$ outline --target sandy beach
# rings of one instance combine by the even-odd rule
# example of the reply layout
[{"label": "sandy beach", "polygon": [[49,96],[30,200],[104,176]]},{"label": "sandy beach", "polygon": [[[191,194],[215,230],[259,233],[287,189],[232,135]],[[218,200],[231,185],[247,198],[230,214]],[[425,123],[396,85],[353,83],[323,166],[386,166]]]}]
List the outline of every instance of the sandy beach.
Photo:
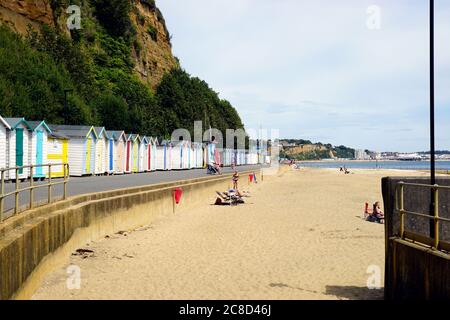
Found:
[{"label": "sandy beach", "polygon": [[368,277],[367,268],[372,265],[384,269],[384,225],[363,221],[362,216],[365,202],[381,201],[381,178],[385,176],[426,175],[420,172],[392,170],[353,170],[353,174],[345,175],[333,169],[293,169],[277,176],[266,176],[263,183],[249,186],[243,183],[244,190],[250,190],[251,195],[246,204],[234,207],[213,206],[215,190],[211,190],[211,197],[194,210],[180,212],[170,217],[161,218],[151,225],[132,231],[112,235],[82,247],[94,251],[84,256],[71,256],[69,265],[79,266],[81,273],[81,288],[71,290],[67,289],[67,266],[48,275],[32,299],[383,299],[383,290],[369,290],[366,285]]}]

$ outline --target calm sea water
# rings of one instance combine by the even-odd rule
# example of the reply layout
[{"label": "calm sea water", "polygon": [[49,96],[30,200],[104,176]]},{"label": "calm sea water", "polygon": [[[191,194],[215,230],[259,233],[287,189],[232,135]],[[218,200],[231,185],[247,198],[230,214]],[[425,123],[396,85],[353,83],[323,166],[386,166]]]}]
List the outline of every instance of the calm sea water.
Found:
[{"label": "calm sea water", "polygon": [[[430,161],[366,161],[362,162],[358,161],[318,161],[316,162],[301,162],[300,166],[308,167],[329,168],[339,168],[345,166],[348,168],[363,169],[393,169],[416,170],[430,170]],[[450,170],[450,161],[436,161],[436,170]]]}]

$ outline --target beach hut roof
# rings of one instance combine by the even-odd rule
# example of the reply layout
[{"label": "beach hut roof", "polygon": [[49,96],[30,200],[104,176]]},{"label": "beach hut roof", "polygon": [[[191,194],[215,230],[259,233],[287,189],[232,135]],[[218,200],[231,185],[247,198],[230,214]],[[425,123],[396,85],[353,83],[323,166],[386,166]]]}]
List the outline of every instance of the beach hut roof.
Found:
[{"label": "beach hut roof", "polygon": [[4,120],[8,123],[11,129],[13,129],[17,128],[20,124],[24,124],[28,129],[29,130],[31,130],[31,128],[27,121],[26,122],[25,118],[5,118]]},{"label": "beach hut roof", "polygon": [[141,140],[140,136],[137,134],[130,134],[128,138],[129,140],[134,141],[138,139],[139,140]]},{"label": "beach hut roof", "polygon": [[150,138],[146,136],[142,136],[144,137],[141,137],[141,141],[146,144],[149,144],[150,142]]},{"label": "beach hut roof", "polygon": [[161,140],[163,141],[159,144],[162,145],[173,145],[172,141],[168,140]]},{"label": "beach hut roof", "polygon": [[10,125],[6,121],[3,117],[0,116],[0,123],[2,123],[7,129],[11,129]]},{"label": "beach hut roof", "polygon": [[51,138],[66,140],[70,140],[70,138],[58,132],[52,131],[49,136]]},{"label": "beach hut roof", "polygon": [[106,132],[107,132],[105,128],[106,127],[94,127],[95,130],[97,134],[97,138],[98,137],[100,138],[104,136],[109,139],[109,137]]},{"label": "beach hut roof", "polygon": [[84,138],[88,137],[91,133],[92,132],[96,138],[98,138],[97,134],[93,126],[82,126],[62,125],[49,125],[50,129],[70,138],[74,137],[77,138]]},{"label": "beach hut roof", "polygon": [[158,138],[154,137],[150,137],[149,140],[151,144],[157,145],[159,144],[158,142]]},{"label": "beach hut roof", "polygon": [[36,131],[37,130],[41,127],[45,128],[50,134],[52,131],[48,126],[45,121],[28,121],[28,123],[32,131]]},{"label": "beach hut roof", "polygon": [[117,141],[122,138],[126,139],[126,135],[124,131],[107,131],[107,133],[110,137],[116,141]]}]

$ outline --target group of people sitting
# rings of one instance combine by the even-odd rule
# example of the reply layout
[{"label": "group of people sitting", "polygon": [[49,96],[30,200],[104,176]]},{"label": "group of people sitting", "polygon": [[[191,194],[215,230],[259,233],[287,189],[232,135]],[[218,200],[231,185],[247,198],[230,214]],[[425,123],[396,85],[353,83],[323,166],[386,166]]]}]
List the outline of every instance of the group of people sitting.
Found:
[{"label": "group of people sitting", "polygon": [[220,175],[222,174],[221,170],[221,166],[218,164],[214,162],[213,164],[208,164],[207,167],[207,174],[216,175]]},{"label": "group of people sitting", "polygon": [[222,192],[216,191],[217,197],[215,203],[215,205],[231,205],[244,204],[245,202],[243,198],[246,197],[250,197],[250,193],[248,192],[243,191],[241,192],[238,187],[239,175],[239,173],[235,169],[232,178],[233,184],[233,188],[225,192]]},{"label": "group of people sitting", "polygon": [[381,209],[381,205],[378,201],[373,204],[373,209],[371,210],[368,209],[368,203],[366,203],[365,211],[364,213],[366,221],[379,223],[384,224],[385,219],[383,211]]},{"label": "group of people sitting", "polygon": [[344,172],[344,174],[350,174],[350,171],[345,167],[347,166],[342,166],[344,167],[340,167],[340,172]]}]

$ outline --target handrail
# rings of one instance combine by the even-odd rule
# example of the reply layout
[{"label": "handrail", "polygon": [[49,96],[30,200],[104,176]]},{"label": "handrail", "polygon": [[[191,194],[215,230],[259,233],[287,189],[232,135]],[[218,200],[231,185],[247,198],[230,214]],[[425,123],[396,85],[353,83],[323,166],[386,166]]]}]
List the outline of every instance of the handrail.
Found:
[{"label": "handrail", "polygon": [[[15,198],[14,205],[14,212],[12,216],[19,214],[19,197],[22,192],[30,192],[29,209],[34,208],[34,190],[42,188],[48,188],[48,203],[52,203],[53,200],[52,195],[52,187],[59,185],[63,185],[63,200],[67,199],[67,185],[69,181],[69,164],[65,163],[57,163],[53,164],[30,165],[8,168],[0,169],[1,180],[0,195],[0,223],[5,220],[3,216],[4,212],[4,204],[5,198],[12,196]],[[34,184],[34,179],[35,177],[33,172],[35,168],[43,168],[45,167],[49,168],[44,178],[48,180],[48,183],[44,184]],[[10,176],[8,174],[8,180],[15,182],[15,186],[13,191],[6,193],[5,192],[6,173],[12,172],[11,171],[15,172],[15,177],[9,180]],[[54,182],[52,180],[52,167],[60,167],[63,166],[63,180]],[[24,180],[19,176],[21,175],[20,171],[26,169],[30,169],[28,177],[25,179],[29,179],[29,186],[20,189],[20,180]]]},{"label": "handrail", "polygon": [[[450,223],[450,219],[441,217],[439,215],[439,190],[450,190],[450,186],[431,185],[414,183],[406,183],[402,181],[397,184],[395,192],[395,199],[394,203],[395,205],[394,212],[400,214],[400,223],[399,234],[400,238],[404,240],[408,238],[407,235],[407,231],[405,231],[405,216],[408,215],[416,216],[424,218],[431,220],[434,220],[434,234],[432,239],[432,243],[431,247],[436,250],[440,249],[439,223],[442,222]],[[424,188],[432,190],[433,194],[434,206],[434,210],[433,215],[420,213],[411,211],[405,210],[404,203],[404,192],[405,186],[409,186],[418,187]],[[419,241],[425,245],[430,245],[425,241]],[[417,239],[409,239],[416,242],[417,242]]]}]

